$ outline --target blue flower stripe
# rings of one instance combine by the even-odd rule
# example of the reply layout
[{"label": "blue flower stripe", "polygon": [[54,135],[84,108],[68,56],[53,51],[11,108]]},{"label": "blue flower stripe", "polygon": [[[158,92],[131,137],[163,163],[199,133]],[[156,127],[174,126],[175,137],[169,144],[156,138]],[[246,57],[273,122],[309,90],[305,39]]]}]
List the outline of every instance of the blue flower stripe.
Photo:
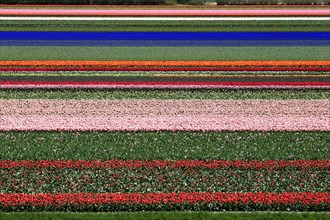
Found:
[{"label": "blue flower stripe", "polygon": [[174,41],[179,40],[186,41],[193,40],[200,41],[198,40],[207,41],[218,40],[243,41],[252,41],[261,40],[265,41],[288,40],[330,40],[330,32],[0,32],[0,39],[3,40],[94,40],[139,40],[143,41],[158,40],[166,41],[169,40]]}]

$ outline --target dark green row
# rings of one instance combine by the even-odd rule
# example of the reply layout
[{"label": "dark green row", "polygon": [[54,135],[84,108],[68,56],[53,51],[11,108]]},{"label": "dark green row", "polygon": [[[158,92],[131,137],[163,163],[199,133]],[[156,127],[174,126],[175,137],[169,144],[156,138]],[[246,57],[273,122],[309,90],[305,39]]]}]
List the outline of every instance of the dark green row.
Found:
[{"label": "dark green row", "polygon": [[203,167],[194,167],[172,168],[171,166],[161,167],[149,167],[133,168],[128,166],[117,168],[104,168],[100,167],[83,169],[78,167],[76,168],[58,168],[50,167],[46,168],[34,167],[25,168],[19,167],[7,169],[0,169],[1,192],[10,193],[78,193],[82,192],[97,193],[129,193],[136,192],[143,193],[162,192],[166,193],[177,192],[241,192],[274,192],[278,193],[291,192],[329,192],[328,186],[330,185],[329,168],[303,168],[287,167],[279,169],[275,169],[267,167],[263,169],[256,169],[228,167],[209,168]]},{"label": "dark green row", "polygon": [[188,213],[194,211],[199,211],[220,212],[224,211],[235,212],[243,212],[270,211],[285,212],[289,211],[294,212],[329,212],[330,208],[329,204],[325,203],[310,204],[292,203],[287,203],[283,204],[279,203],[268,204],[246,203],[215,203],[205,202],[203,203],[167,203],[145,204],[141,203],[125,204],[118,203],[104,204],[93,204],[91,205],[82,203],[80,204],[51,205],[45,206],[35,206],[31,204],[12,206],[0,206],[0,211],[5,212],[81,212],[96,212],[100,213],[111,212],[151,212],[166,211],[175,213],[179,211],[184,211]]},{"label": "dark green row", "polygon": [[60,46],[56,47],[50,46],[1,46],[0,60],[275,60],[329,60],[329,47],[316,46],[278,47],[143,47],[129,47],[75,46]]},{"label": "dark green row", "polygon": [[290,220],[326,220],[330,218],[330,213],[328,212],[321,213],[311,212],[244,212],[241,213],[237,212],[217,212],[219,213],[211,212],[120,212],[94,213],[50,212],[35,212],[25,213],[19,212],[1,213],[0,211],[0,219],[5,220],[19,220],[23,219],[28,220],[42,220],[46,219],[50,220],[54,219],[69,220],[80,220],[84,219],[105,220],[171,220],[175,219],[178,220],[233,220],[241,219],[246,220],[266,220],[264,219],[273,220],[283,219]]},{"label": "dark green row", "polygon": [[279,90],[268,89],[258,90],[245,90],[207,89],[193,90],[195,89],[179,90],[153,89],[147,90],[143,89],[129,90],[102,90],[80,89],[75,90],[65,89],[36,89],[34,90],[0,90],[0,99],[285,99],[327,99],[330,95],[330,90],[317,90],[303,89],[291,90],[287,89]]},{"label": "dark green row", "polygon": [[280,159],[330,159],[330,133],[328,132],[48,132],[27,131],[23,132],[0,132],[0,159],[4,160],[8,159],[13,160],[38,160],[42,159],[63,160],[77,160],[82,159],[87,160],[100,159],[98,160],[120,159],[125,160],[129,159],[150,160],[156,159],[173,160],[192,159],[201,160],[212,159],[233,160],[242,159],[246,160],[255,159],[261,160]]},{"label": "dark green row", "polygon": [[168,31],[175,32],[173,31],[206,32],[223,32],[232,31],[247,32],[260,31],[265,32],[270,31],[272,32],[277,31],[281,32],[288,31],[302,32],[307,31],[316,31],[320,32],[329,31],[329,24],[324,21],[57,21],[52,20],[48,21],[28,20],[24,21],[12,20],[0,20],[1,27],[1,31],[101,31],[103,32],[108,31],[112,32],[116,31],[122,32],[131,31],[144,32],[142,31],[164,32]]}]

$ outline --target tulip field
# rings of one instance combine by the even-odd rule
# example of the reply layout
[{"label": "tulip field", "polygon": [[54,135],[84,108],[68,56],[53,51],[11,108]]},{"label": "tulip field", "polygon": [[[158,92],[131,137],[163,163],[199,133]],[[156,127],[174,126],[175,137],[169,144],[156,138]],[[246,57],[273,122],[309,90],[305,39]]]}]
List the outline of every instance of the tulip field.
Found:
[{"label": "tulip field", "polygon": [[296,219],[312,218],[325,220],[330,215],[330,14],[327,6],[274,6],[267,8],[248,6],[235,7],[171,6],[122,6],[117,8],[106,6],[64,6],[0,5],[0,219],[34,216],[34,212],[58,215],[76,213],[87,219],[91,213],[94,220],[115,212],[118,219],[131,214],[139,219],[144,212],[150,217],[159,215],[163,219],[184,218],[194,213],[196,219],[215,219],[219,217],[256,219],[255,212],[266,218],[287,217],[288,212]]}]

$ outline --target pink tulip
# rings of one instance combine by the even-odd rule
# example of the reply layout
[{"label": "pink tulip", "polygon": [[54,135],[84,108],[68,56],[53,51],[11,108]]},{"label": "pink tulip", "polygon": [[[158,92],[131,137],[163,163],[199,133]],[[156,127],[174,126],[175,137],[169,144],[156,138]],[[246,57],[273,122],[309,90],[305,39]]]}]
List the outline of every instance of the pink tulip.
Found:
[{"label": "pink tulip", "polygon": [[245,130],[252,131],[330,131],[330,104],[328,99],[322,100],[0,100],[0,130],[82,130],[134,131],[147,130],[151,131],[160,130],[183,130],[192,131],[196,130],[215,131],[241,131]]},{"label": "pink tulip", "polygon": [[0,9],[0,15],[18,15],[22,16],[26,15],[41,16],[330,16],[329,10],[317,10],[319,9],[311,10],[293,10],[289,9],[283,10],[94,10],[90,9],[82,10],[56,9]]}]

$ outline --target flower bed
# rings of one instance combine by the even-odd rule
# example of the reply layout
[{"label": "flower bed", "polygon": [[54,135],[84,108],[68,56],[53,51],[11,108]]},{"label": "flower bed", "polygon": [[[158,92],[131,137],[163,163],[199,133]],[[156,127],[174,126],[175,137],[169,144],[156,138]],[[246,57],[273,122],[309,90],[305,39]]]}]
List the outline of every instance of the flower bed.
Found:
[{"label": "flower bed", "polygon": [[0,169],[2,186],[1,191],[8,193],[80,193],[84,192],[95,193],[113,193],[117,192],[126,193],[136,192],[140,193],[161,192],[166,193],[177,192],[208,192],[212,193],[219,192],[275,192],[279,193],[292,192],[327,192],[327,185],[329,181],[328,173],[330,166],[330,160],[254,161],[232,161],[212,160],[208,161],[188,160],[181,160],[171,161],[163,160],[145,161],[133,160],[123,161],[119,160],[101,161],[44,161],[0,161]]},{"label": "flower bed", "polygon": [[313,193],[309,192],[295,193],[222,193],[190,193],[182,192],[180,193],[111,193],[107,194],[89,193],[44,194],[0,194],[0,209],[3,211],[100,211],[151,211],[164,210],[168,211],[172,210],[211,211],[224,211],[228,210],[245,211],[259,211],[263,210],[286,211],[330,211],[330,193]]},{"label": "flower bed", "polygon": [[329,131],[328,121],[329,117],[329,103],[328,99],[310,100],[189,100],[136,100],[131,100],[9,100],[0,100],[0,112],[2,121],[0,129],[4,131],[25,131],[29,130],[50,131],[63,130],[80,131],[193,131]]},{"label": "flower bed", "polygon": [[315,60],[305,61],[301,60],[275,61],[256,61],[252,60],[242,61],[166,61],[168,60],[160,61],[122,61],[118,60],[104,61],[85,61],[63,60],[30,60],[26,61],[22,60],[18,61],[4,61],[0,61],[0,65],[3,69],[3,67],[104,67],[170,67],[189,67],[193,68],[202,67],[265,67],[284,67],[288,68],[301,67],[323,67],[330,66],[330,61],[328,60],[319,61]]},{"label": "flower bed", "polygon": [[[0,63],[0,89],[8,91],[0,100],[0,147],[3,153],[0,163],[0,212],[25,211],[168,211],[321,211],[330,212],[330,161],[328,156],[329,102],[326,95],[330,86],[330,62],[328,58],[329,32],[324,23],[329,17],[329,10],[318,9],[254,10],[156,10],[109,10],[89,8],[85,10],[58,9],[12,9],[6,6],[0,13],[5,21],[5,29],[1,34],[3,51]],[[45,94],[27,97],[28,88]],[[168,95],[192,88],[191,92],[173,97]],[[284,88],[291,94],[278,97],[274,95]],[[119,91],[131,94],[116,96],[108,95]],[[150,91],[166,94],[161,96],[149,95]],[[23,94],[24,101],[16,97],[14,92]],[[81,93],[72,100],[73,91]],[[185,29],[181,30],[188,22],[192,23]],[[264,88],[268,92],[265,97],[262,92]],[[231,96],[223,95],[230,90]]]},{"label": "flower bed", "polygon": [[33,16],[328,16],[329,14],[328,10],[313,9],[309,10],[302,10],[298,9],[292,10],[288,9],[284,10],[269,10],[265,9],[259,10],[137,10],[94,10],[88,9],[84,10],[50,9],[3,9],[0,11],[0,15],[4,16],[13,15],[17,15],[22,16],[26,15]]},{"label": "flower bed", "polygon": [[268,160],[264,161],[256,160],[184,160],[133,160],[108,160],[104,161],[94,160],[38,160],[39,161],[31,160],[21,160],[17,161],[9,160],[0,160],[0,169],[27,168],[75,168],[79,169],[102,168],[106,169],[113,168],[151,168],[149,169],[158,168],[164,169],[168,167],[173,169],[186,168],[192,168],[201,167],[210,169],[225,168],[254,169],[252,170],[267,169],[278,169],[292,167],[303,169],[303,168],[307,169],[312,168],[325,169],[330,168],[330,160]]}]

